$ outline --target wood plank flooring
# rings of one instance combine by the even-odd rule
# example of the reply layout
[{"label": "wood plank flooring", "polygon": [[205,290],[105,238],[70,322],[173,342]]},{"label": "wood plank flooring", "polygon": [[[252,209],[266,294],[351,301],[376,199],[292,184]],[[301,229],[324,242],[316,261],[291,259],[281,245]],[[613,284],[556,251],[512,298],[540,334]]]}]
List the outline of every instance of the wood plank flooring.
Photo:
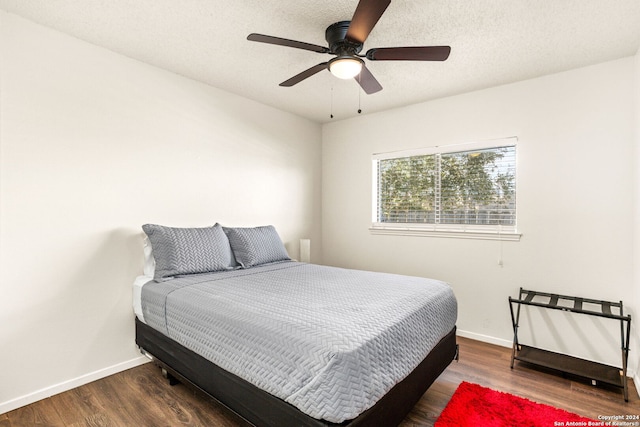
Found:
[{"label": "wood plank flooring", "polygon": [[[155,426],[202,426],[243,427],[247,424],[214,401],[180,384],[171,387],[154,364],[145,364],[4,414],[0,414],[0,427],[13,427],[32,426],[52,427]],[[633,382],[629,381],[629,403],[624,402],[621,389],[594,387],[589,384],[552,373],[517,364],[514,370],[510,369],[510,349],[459,337],[460,360],[452,363],[425,394],[400,427],[432,426],[461,381],[472,382],[597,419],[598,415],[640,415],[640,399]]]}]

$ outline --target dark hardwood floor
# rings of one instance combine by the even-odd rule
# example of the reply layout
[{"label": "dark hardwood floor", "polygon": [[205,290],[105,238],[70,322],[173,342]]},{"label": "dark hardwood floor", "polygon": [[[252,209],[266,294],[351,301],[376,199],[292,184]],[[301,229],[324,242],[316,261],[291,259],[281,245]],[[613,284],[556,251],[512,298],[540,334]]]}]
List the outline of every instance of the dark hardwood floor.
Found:
[{"label": "dark hardwood floor", "polygon": [[[0,415],[0,427],[37,426],[155,426],[246,426],[247,424],[212,400],[180,384],[172,387],[161,375],[159,368],[152,364],[146,364],[51,397],[19,409]],[[425,394],[400,426],[404,427],[432,425],[446,405],[460,382],[465,381],[472,382],[498,390],[511,393],[596,419],[600,415],[640,415],[640,399],[633,382],[629,381],[629,402],[624,402],[621,389],[596,387],[578,380],[566,378],[553,373],[518,364],[514,370],[510,370],[510,349],[458,337],[460,348],[460,360],[452,363]]]}]

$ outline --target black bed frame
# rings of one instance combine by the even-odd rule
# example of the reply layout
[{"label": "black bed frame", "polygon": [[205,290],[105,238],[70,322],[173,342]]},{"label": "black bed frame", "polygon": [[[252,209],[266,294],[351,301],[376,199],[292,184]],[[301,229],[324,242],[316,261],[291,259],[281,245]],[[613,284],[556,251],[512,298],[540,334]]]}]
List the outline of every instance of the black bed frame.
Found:
[{"label": "black bed frame", "polygon": [[136,342],[142,351],[152,356],[156,364],[166,371],[170,380],[175,379],[198,389],[255,426],[286,427],[389,426],[397,426],[412,409],[424,393],[453,360],[458,358],[455,327],[440,341],[410,375],[396,385],[372,407],[352,420],[337,424],[313,418],[305,414],[292,405],[260,389],[239,377],[228,372],[140,321],[136,317]]}]

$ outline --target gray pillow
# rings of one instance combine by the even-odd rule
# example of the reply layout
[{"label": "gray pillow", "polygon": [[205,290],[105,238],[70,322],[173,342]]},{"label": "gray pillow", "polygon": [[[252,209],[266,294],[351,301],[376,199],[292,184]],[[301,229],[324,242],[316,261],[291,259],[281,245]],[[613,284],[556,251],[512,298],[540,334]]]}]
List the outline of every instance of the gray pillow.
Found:
[{"label": "gray pillow", "polygon": [[272,225],[252,228],[224,228],[227,235],[236,260],[242,267],[247,268],[267,263],[279,261],[291,260],[277,232]]},{"label": "gray pillow", "polygon": [[233,269],[231,248],[227,236],[219,223],[211,227],[199,228],[175,228],[152,224],[144,224],[142,228],[150,240],[156,265],[154,280],[166,280],[176,275],[193,274]]}]

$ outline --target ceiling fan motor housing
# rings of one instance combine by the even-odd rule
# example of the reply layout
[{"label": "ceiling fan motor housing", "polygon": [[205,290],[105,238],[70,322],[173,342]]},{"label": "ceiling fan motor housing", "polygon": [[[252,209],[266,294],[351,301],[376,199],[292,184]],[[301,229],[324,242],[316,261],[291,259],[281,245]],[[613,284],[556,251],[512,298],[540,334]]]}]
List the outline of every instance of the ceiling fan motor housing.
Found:
[{"label": "ceiling fan motor housing", "polygon": [[346,39],[346,35],[351,21],[341,21],[331,25],[326,29],[325,36],[327,42],[332,53],[341,56],[354,56],[360,52],[363,47],[363,43],[354,42]]}]

